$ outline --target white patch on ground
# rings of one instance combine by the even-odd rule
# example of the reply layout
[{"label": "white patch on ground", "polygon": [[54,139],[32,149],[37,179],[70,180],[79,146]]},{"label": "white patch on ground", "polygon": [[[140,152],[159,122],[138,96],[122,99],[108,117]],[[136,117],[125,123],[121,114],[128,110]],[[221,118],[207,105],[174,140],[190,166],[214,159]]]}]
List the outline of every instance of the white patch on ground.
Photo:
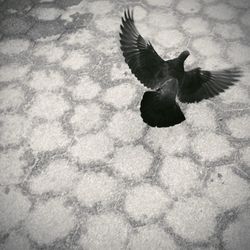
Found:
[{"label": "white patch on ground", "polygon": [[23,155],[23,151],[19,150],[15,150],[9,149],[6,153],[2,152],[0,152],[0,160],[1,164],[0,171],[0,181],[1,185],[19,184],[20,180],[24,173],[23,167],[27,164],[24,160],[20,159]]},{"label": "white patch on ground", "polygon": [[247,202],[247,200],[250,196],[250,187],[246,181],[238,176],[233,172],[229,166],[224,166],[216,169],[214,173],[212,173],[208,181],[207,186],[207,195],[210,197],[221,207],[228,210],[241,205]]},{"label": "white patch on ground", "polygon": [[4,146],[6,146],[10,144],[14,144],[16,145],[20,143],[22,139],[26,137],[29,125],[30,125],[25,117],[24,117],[20,115],[2,115],[0,118],[0,144]]},{"label": "white patch on ground", "polygon": [[19,87],[13,86],[9,86],[5,88],[4,87],[1,91],[0,89],[0,110],[1,110],[5,111],[10,109],[12,110],[16,110],[24,103],[25,99],[23,90]]},{"label": "white patch on ground", "polygon": [[132,235],[128,245],[128,249],[133,250],[153,250],[155,249],[160,250],[164,250],[168,249],[175,250],[180,249],[176,245],[174,241],[169,235],[164,232],[164,230],[157,225],[150,225],[148,226],[139,227],[137,231],[137,232]]},{"label": "white patch on ground", "polygon": [[171,154],[182,153],[186,151],[189,145],[188,135],[187,130],[183,125],[175,125],[177,126],[162,129],[156,128],[150,128],[146,136],[146,141],[149,146],[156,152],[159,150],[165,155],[167,154]]},{"label": "white patch on ground", "polygon": [[54,41],[55,42],[60,39],[61,34],[56,34],[58,35],[52,35],[44,37],[42,37],[38,39],[36,39],[36,42],[41,42],[42,43]]},{"label": "white patch on ground", "polygon": [[168,206],[170,202],[169,198],[163,191],[160,187],[156,186],[152,186],[148,184],[143,184],[138,186],[137,186],[130,190],[127,194],[125,201],[125,209],[129,216],[135,220],[138,221],[148,222],[152,219],[157,218],[166,212]]},{"label": "white patch on ground", "polygon": [[65,85],[65,82],[63,77],[59,72],[50,70],[48,71],[42,70],[38,70],[40,71],[33,71],[31,79],[29,80],[27,84],[31,87],[37,90],[41,90],[52,91],[57,89]]},{"label": "white patch on ground", "polygon": [[222,36],[223,38],[228,39],[238,39],[244,36],[244,34],[240,27],[236,24],[231,24],[233,23],[227,24],[218,24],[220,23],[216,24],[214,29],[215,33]]},{"label": "white patch on ground", "polygon": [[217,0],[201,0],[204,2],[208,4],[213,3],[219,1]]},{"label": "white patch on ground", "polygon": [[108,132],[109,132],[111,136],[124,142],[132,142],[140,138],[141,138],[145,125],[142,120],[139,114],[129,110],[125,110],[127,111],[118,112],[113,116],[109,124],[108,125]]},{"label": "white patch on ground", "polygon": [[210,37],[206,36],[207,37],[198,38],[193,41],[193,46],[200,54],[208,57],[220,54],[222,48],[220,44],[220,43],[217,42],[212,39],[214,38]]},{"label": "white patch on ground", "polygon": [[[153,19],[152,21],[150,17],[147,17],[147,22],[145,22],[146,20],[142,22],[137,22],[136,25],[137,28],[142,37],[144,37],[144,39],[149,40],[153,43],[154,43],[154,47],[157,51],[158,52],[159,52],[158,50],[155,46],[156,45],[154,37],[155,37],[156,33],[159,30],[154,26],[157,25],[157,16],[156,18],[155,16],[156,20],[154,25]],[[154,12],[150,14],[152,14],[152,15],[156,15],[155,14]],[[149,25],[149,22],[153,23],[151,24],[153,25]],[[173,22],[175,21],[173,20],[172,20]]]},{"label": "white patch on ground", "polygon": [[220,20],[224,21],[228,21],[232,19],[236,16],[236,12],[235,9],[226,4],[222,3],[218,3],[218,4],[205,7],[205,12],[209,17]]},{"label": "white patch on ground", "polygon": [[136,95],[136,88],[130,84],[126,83],[124,84],[118,85],[114,87],[107,89],[107,90],[103,97],[104,102],[111,104],[115,107],[117,108],[121,108],[126,107],[131,104]]},{"label": "white patch on ground", "polygon": [[250,231],[250,217],[249,208],[244,213],[240,214],[236,221],[234,222],[227,228],[226,229],[223,234],[223,241],[227,250],[231,250],[240,249],[244,250],[245,249],[249,249],[250,243],[250,237],[249,239]]},{"label": "white patch on ground", "polygon": [[152,155],[148,152],[146,151],[142,145],[133,146],[129,145],[130,146],[125,146],[117,149],[110,163],[110,166],[116,171],[124,177],[130,178],[133,179],[138,179],[141,177],[150,169],[153,159]]},{"label": "white patch on ground", "polygon": [[242,88],[237,85],[233,86],[229,89],[220,95],[221,98],[223,102],[227,104],[236,103],[250,103],[249,99],[249,95],[247,90]]},{"label": "white patch on ground", "polygon": [[11,81],[18,80],[26,76],[28,73],[30,69],[30,65],[20,65],[15,63],[11,63],[11,64],[4,65],[0,67],[0,82],[7,82]]},{"label": "white patch on ground", "polygon": [[140,21],[144,19],[147,15],[147,10],[144,8],[140,6],[136,6],[133,8],[134,16],[134,20],[136,21]]},{"label": "white patch on ground", "polygon": [[248,147],[247,147],[242,150],[241,151],[241,157],[244,163],[250,168],[250,146]]},{"label": "white patch on ground", "polygon": [[87,234],[83,234],[81,238],[80,243],[83,249],[108,249],[110,250],[125,249],[125,245],[130,227],[129,226],[123,217],[120,216],[113,213],[108,213],[100,215],[94,215],[90,217],[87,221],[86,225],[87,229]]},{"label": "white patch on ground", "polygon": [[108,37],[110,38],[107,39],[103,38],[101,43],[98,43],[97,46],[95,44],[95,49],[102,53],[103,53],[108,56],[114,55],[118,53],[119,49],[119,45],[117,39]]},{"label": "white patch on ground", "polygon": [[90,11],[91,12],[98,15],[104,15],[108,13],[114,9],[114,4],[110,1],[95,1],[91,3],[90,3],[88,7]]},{"label": "white patch on ground", "polygon": [[90,103],[92,104],[83,105],[79,105],[75,107],[75,112],[70,121],[74,130],[74,133],[77,135],[85,134],[86,133],[93,129],[98,129],[102,124],[102,122],[101,117],[103,112],[98,104],[94,103]]},{"label": "white patch on ground", "polygon": [[166,215],[165,220],[167,225],[173,228],[174,232],[183,237],[191,241],[206,241],[214,232],[216,224],[216,217],[219,211],[217,207],[209,200],[206,198],[193,197],[185,201],[179,201],[175,203],[173,208]]},{"label": "white patch on ground", "polygon": [[233,66],[229,63],[225,61],[226,60],[222,58],[218,55],[214,55],[216,56],[208,57],[205,59],[204,68],[208,69],[209,70],[219,70],[232,67]]},{"label": "white patch on ground", "polygon": [[86,99],[88,100],[93,98],[96,97],[101,90],[101,88],[99,84],[95,82],[94,82],[88,77],[84,77],[79,81],[78,85],[74,86],[74,85],[70,87],[70,91],[72,92],[72,96],[74,100],[81,100]]},{"label": "white patch on ground", "polygon": [[2,187],[0,190],[0,231],[6,234],[8,230],[15,226],[28,215],[29,210],[31,206],[31,204],[27,197],[22,194],[19,190],[15,189],[10,189],[9,192],[5,193]]},{"label": "white patch on ground", "polygon": [[170,13],[156,11],[152,11],[148,16],[147,19],[148,24],[149,24],[157,28],[157,31],[160,27],[160,29],[164,29],[172,27],[176,27],[177,26],[178,18],[177,16],[170,12]]},{"label": "white patch on ground", "polygon": [[240,19],[243,24],[249,27],[250,25],[250,10],[247,11],[243,14],[245,15],[242,15]]},{"label": "white patch on ground", "polygon": [[18,39],[4,39],[4,40],[0,42],[0,53],[8,55],[16,55],[28,50],[28,49],[30,45],[30,41],[28,40],[22,39],[16,38]]},{"label": "white patch on ground", "polygon": [[120,27],[120,17],[107,17],[103,16],[105,17],[101,17],[95,20],[96,25],[98,29],[102,31],[107,33],[112,32],[118,32]]},{"label": "white patch on ground", "polygon": [[69,105],[61,95],[50,93],[43,93],[37,95],[32,105],[28,111],[27,111],[30,116],[34,118],[35,117],[47,119],[51,121],[59,118],[70,108]]},{"label": "white patch on ground", "polygon": [[14,232],[11,232],[6,241],[4,245],[3,245],[1,249],[4,250],[18,250],[16,249],[23,250],[29,250],[31,249],[29,241],[27,238],[27,237],[21,235]]},{"label": "white patch on ground", "polygon": [[207,21],[200,17],[193,17],[186,19],[182,25],[182,26],[184,29],[184,30],[193,35],[207,34],[207,33],[209,29],[209,23]]},{"label": "white patch on ground", "polygon": [[168,6],[166,7],[170,6],[173,0],[146,0],[148,4],[152,5],[153,6]]},{"label": "white patch on ground", "polygon": [[210,130],[214,131],[215,130],[217,125],[216,126],[215,114],[214,110],[208,107],[206,103],[199,103],[197,104],[189,104],[187,109],[185,113],[186,121],[191,124],[193,129],[195,130],[199,129],[204,130]]},{"label": "white patch on ground", "polygon": [[242,117],[232,118],[231,119],[227,121],[227,125],[229,129],[231,132],[232,136],[233,136],[240,139],[245,138],[249,138],[250,136],[250,126],[249,128],[250,120],[250,116],[248,115],[243,115]]},{"label": "white patch on ground", "polygon": [[69,139],[65,133],[64,132],[60,123],[58,122],[52,122],[48,123],[45,123],[41,124],[34,129],[31,134],[30,141],[30,147],[35,151],[50,151],[64,147],[69,143]]},{"label": "white patch on ground", "polygon": [[114,81],[122,79],[131,79],[132,76],[131,71],[126,63],[114,63],[113,67],[112,65],[111,74],[111,80]]},{"label": "white patch on ground", "polygon": [[233,42],[228,48],[227,52],[228,56],[232,61],[232,63],[236,65],[241,64],[245,64],[249,62],[250,62],[250,46],[248,46],[244,45],[239,42]]},{"label": "white patch on ground", "polygon": [[215,247],[211,246],[206,246],[208,247],[204,246],[202,247],[198,247],[194,249],[197,250],[217,250]]},{"label": "white patch on ground", "polygon": [[[186,70],[190,70],[196,67],[197,67],[198,64],[197,64],[199,60],[198,60],[196,56],[191,52],[191,53],[188,57],[185,62],[185,68]],[[199,62],[199,66],[201,63],[202,62]],[[189,45],[188,46],[189,48]]]},{"label": "white patch on ground", "polygon": [[107,204],[113,200],[117,191],[117,182],[114,178],[109,176],[105,173],[93,173],[89,172],[91,173],[87,173],[83,174],[80,178],[80,181],[77,186],[74,192],[74,194],[82,205],[84,206],[91,207],[98,203],[102,203],[100,204],[105,205]]},{"label": "white patch on ground", "polygon": [[250,2],[247,0],[239,0],[237,1],[233,0],[229,0],[229,3],[234,6],[237,7],[242,8],[246,8],[250,7]]},{"label": "white patch on ground", "polygon": [[73,156],[78,159],[81,163],[85,163],[87,164],[92,162],[93,161],[105,160],[105,159],[113,150],[114,149],[113,140],[108,137],[105,133],[101,132],[100,133],[94,134],[89,134],[83,137],[79,138],[76,144],[71,147],[70,151]]},{"label": "white patch on ground", "polygon": [[35,209],[31,212],[25,222],[25,226],[31,238],[39,244],[50,244],[56,240],[60,239],[66,236],[74,228],[76,220],[72,212],[69,208],[64,207],[63,201],[58,198],[47,201],[46,203],[36,205]]},{"label": "white patch on ground", "polygon": [[241,83],[247,87],[249,86],[250,77],[249,66],[245,65],[245,67],[243,69],[243,75],[241,77]]},{"label": "white patch on ground", "polygon": [[52,43],[38,44],[35,48],[33,54],[35,56],[40,57],[45,57],[48,62],[49,63],[53,63],[61,60],[64,55],[64,49],[61,47],[56,46],[55,44],[51,42]]},{"label": "white patch on ground", "polygon": [[[165,48],[169,48],[176,47],[182,43],[184,39],[184,35],[182,33],[175,29],[171,29],[167,30],[163,30],[157,33],[156,38],[158,40],[159,44]],[[171,38],[171,39],[168,38],[172,37]]]},{"label": "white patch on ground", "polygon": [[92,34],[89,30],[84,29],[80,29],[76,31],[76,32],[64,35],[63,38],[63,44],[71,45],[74,46],[79,45],[83,46],[90,42],[94,38]]},{"label": "white patch on ground", "polygon": [[164,160],[163,165],[159,173],[160,179],[161,181],[171,194],[171,195],[179,197],[180,196],[186,195],[190,193],[195,189],[201,188],[200,173],[200,166],[197,165],[188,158],[184,157],[185,158],[167,157]]},{"label": "white patch on ground", "polygon": [[201,5],[199,1],[197,0],[182,0],[182,2],[181,0],[177,6],[177,10],[178,10],[183,13],[186,14],[193,14],[199,12],[200,8],[201,10]]},{"label": "white patch on ground", "polygon": [[195,137],[191,145],[194,152],[200,156],[202,161],[215,161],[221,159],[221,158],[230,156],[233,151],[233,149],[230,145],[229,141],[223,136],[210,132],[202,132]]},{"label": "white patch on ground", "polygon": [[75,51],[71,51],[70,53],[67,57],[62,63],[62,66],[65,68],[69,68],[73,70],[78,70],[86,67],[87,64],[89,64],[90,60],[89,56],[85,54],[78,50],[73,50]]},{"label": "white patch on ground", "polygon": [[32,193],[38,194],[42,194],[48,192],[54,192],[58,193],[67,192],[71,189],[74,184],[75,181],[78,177],[78,173],[76,168],[68,164],[69,163],[65,160],[55,160],[50,163],[42,173],[36,176],[33,176],[30,180],[30,188]]},{"label": "white patch on ground", "polygon": [[29,14],[30,15],[40,20],[47,21],[51,21],[57,19],[63,12],[63,10],[56,8],[52,8],[38,7],[34,7]]},{"label": "white patch on ground", "polygon": [[66,8],[65,8],[64,12],[61,16],[60,18],[63,20],[64,20],[68,22],[72,22],[74,21],[73,17],[76,13],[77,14],[81,15],[86,13],[87,11],[87,5],[85,1],[80,1],[80,3],[75,5],[70,6]]}]

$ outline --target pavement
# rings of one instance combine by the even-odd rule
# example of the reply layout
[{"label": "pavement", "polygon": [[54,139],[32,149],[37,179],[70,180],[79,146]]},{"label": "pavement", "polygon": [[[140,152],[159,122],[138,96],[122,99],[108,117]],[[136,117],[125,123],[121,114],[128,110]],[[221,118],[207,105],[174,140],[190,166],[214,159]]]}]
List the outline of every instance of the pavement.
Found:
[{"label": "pavement", "polygon": [[[95,1],[65,0],[0,0],[0,249],[9,250],[63,249],[68,250],[118,250],[122,249],[141,250],[250,250],[250,103],[249,99],[250,61],[250,0],[145,0]],[[244,75],[234,87],[217,97],[197,104],[181,104],[187,121],[170,128],[151,128],[142,122],[139,111],[139,104],[145,89],[131,73],[124,61],[119,46],[119,27],[123,11],[128,6],[134,8],[136,24],[142,35],[150,40],[158,53],[165,59],[175,56],[187,48],[192,54],[187,60],[186,69],[199,66],[209,70],[238,66],[242,67]]]}]

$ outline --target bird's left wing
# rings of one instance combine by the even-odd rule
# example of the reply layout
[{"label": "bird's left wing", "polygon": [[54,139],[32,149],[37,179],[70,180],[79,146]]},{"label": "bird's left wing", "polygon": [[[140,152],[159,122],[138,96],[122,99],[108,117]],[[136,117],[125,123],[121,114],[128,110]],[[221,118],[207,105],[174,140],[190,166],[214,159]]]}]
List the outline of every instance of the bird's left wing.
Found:
[{"label": "bird's left wing", "polygon": [[167,73],[167,64],[163,63],[165,62],[156,52],[150,42],[146,42],[140,34],[135,26],[133,16],[133,12],[126,10],[122,19],[120,38],[121,49],[125,58],[125,61],[128,65],[132,72],[137,78],[137,79],[147,87],[154,89],[161,86],[161,82],[165,81],[169,77]]},{"label": "bird's left wing", "polygon": [[179,82],[178,90],[177,94],[180,101],[189,103],[194,102],[198,102],[205,99],[218,95],[223,92],[238,81],[242,74],[242,71],[238,68],[232,68],[223,70],[213,71],[201,70],[200,67],[192,70],[185,73],[183,78],[181,82]]}]

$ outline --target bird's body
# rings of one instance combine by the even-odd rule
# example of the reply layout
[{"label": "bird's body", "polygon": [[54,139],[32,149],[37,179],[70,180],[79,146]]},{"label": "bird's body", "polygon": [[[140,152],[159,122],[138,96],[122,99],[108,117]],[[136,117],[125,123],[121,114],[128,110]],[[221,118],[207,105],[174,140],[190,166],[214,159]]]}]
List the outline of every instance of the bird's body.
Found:
[{"label": "bird's body", "polygon": [[176,58],[164,61],[157,53],[150,42],[146,42],[140,34],[134,24],[133,13],[127,10],[122,19],[120,38],[121,48],[126,62],[137,79],[147,87],[153,90],[145,92],[142,100],[140,109],[143,120],[150,126],[165,127],[172,126],[186,120],[176,101],[176,96],[182,102],[192,103],[215,96],[224,91],[238,80],[241,75],[241,70],[237,68],[215,71],[209,71],[198,68],[189,71],[185,71],[184,67],[184,63],[189,55],[189,51],[184,51]]}]

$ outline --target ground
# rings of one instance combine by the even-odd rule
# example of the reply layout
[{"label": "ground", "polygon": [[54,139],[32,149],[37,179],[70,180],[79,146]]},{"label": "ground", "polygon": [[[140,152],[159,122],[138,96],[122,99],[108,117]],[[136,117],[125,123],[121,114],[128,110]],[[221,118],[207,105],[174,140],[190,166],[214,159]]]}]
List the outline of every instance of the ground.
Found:
[{"label": "ground", "polygon": [[[250,245],[250,103],[249,99],[250,61],[250,2],[246,0],[152,0],[117,1],[45,0],[0,0],[0,224],[0,249],[13,250],[63,249],[68,250],[118,250],[122,249],[141,250],[216,250],[250,250]],[[244,75],[236,85],[218,97],[195,104],[181,105],[187,121],[170,128],[151,128],[142,122],[139,111],[139,104],[145,89],[130,72],[119,49],[119,28],[125,7],[133,8],[137,26],[142,35],[148,38],[161,56],[168,59],[187,49],[192,53],[186,63],[186,68],[198,66],[211,70],[237,66],[243,67]]]}]

